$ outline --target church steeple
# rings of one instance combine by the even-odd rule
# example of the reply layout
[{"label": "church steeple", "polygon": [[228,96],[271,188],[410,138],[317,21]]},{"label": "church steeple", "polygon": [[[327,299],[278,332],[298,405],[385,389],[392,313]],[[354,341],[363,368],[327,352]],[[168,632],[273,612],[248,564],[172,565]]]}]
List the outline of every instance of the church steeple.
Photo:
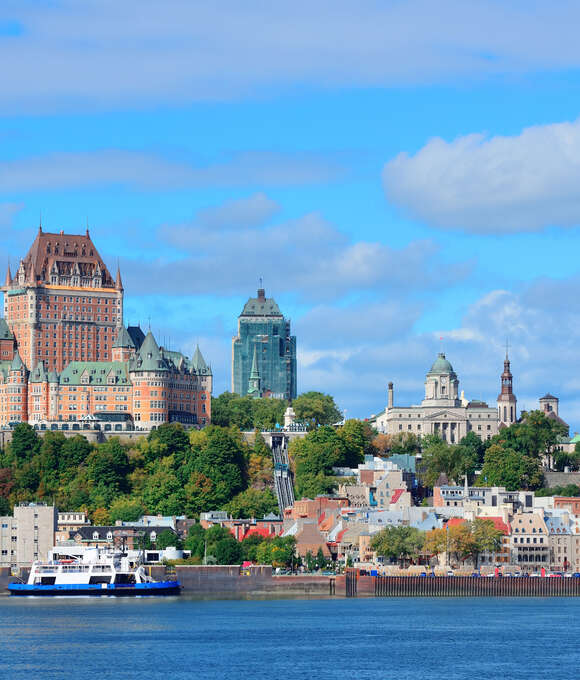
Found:
[{"label": "church steeple", "polygon": [[504,362],[504,369],[501,375],[501,390],[497,400],[498,408],[498,414],[500,425],[508,426],[516,422],[517,418],[516,408],[517,406],[517,401],[516,397],[513,393],[513,377],[511,370],[507,343],[506,346],[506,352]]},{"label": "church steeple", "polygon": [[255,344],[254,346],[254,350],[251,370],[249,380],[248,391],[248,395],[254,397],[261,397],[260,383],[261,383],[260,375],[257,364],[257,349]]}]

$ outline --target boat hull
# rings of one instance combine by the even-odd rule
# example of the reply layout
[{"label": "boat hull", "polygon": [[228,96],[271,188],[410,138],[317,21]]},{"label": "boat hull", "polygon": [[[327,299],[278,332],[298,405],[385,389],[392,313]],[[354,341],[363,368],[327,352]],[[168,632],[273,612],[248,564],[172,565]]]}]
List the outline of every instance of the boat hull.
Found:
[{"label": "boat hull", "polygon": [[9,584],[8,589],[11,595],[16,596],[133,596],[147,596],[178,595],[180,591],[180,585],[178,581],[165,581],[161,582],[126,584],[86,584],[40,585],[13,583]]}]

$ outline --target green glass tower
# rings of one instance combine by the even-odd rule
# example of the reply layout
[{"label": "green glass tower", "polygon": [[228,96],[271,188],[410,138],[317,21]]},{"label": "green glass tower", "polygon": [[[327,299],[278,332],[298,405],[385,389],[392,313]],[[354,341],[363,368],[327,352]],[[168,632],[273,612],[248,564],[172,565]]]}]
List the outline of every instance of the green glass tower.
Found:
[{"label": "green glass tower", "polygon": [[290,334],[290,320],[284,319],[274,298],[266,298],[264,288],[257,290],[257,297],[248,299],[238,319],[238,334],[232,340],[232,391],[237,394],[258,397],[282,398],[288,400],[294,399],[297,393],[296,376],[296,338]]}]

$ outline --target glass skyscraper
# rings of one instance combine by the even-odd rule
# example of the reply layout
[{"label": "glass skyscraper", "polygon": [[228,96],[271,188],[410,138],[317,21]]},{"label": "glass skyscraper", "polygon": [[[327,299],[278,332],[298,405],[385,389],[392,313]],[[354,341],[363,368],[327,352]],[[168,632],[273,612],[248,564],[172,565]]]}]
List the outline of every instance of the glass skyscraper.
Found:
[{"label": "glass skyscraper", "polygon": [[290,320],[284,319],[274,298],[266,298],[264,288],[257,290],[257,297],[248,299],[238,319],[238,333],[232,342],[232,391],[240,395],[280,398],[288,400],[295,398],[297,393],[296,376],[296,338],[290,334]]}]

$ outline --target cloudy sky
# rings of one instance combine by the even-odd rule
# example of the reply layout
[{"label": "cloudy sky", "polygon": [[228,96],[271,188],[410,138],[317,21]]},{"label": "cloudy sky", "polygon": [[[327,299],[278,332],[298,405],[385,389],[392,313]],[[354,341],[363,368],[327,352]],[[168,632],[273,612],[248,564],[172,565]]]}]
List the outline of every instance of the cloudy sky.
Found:
[{"label": "cloudy sky", "polygon": [[120,259],[126,291],[126,322],[148,324],[165,343],[191,354],[197,341],[214,369],[216,395],[229,387],[231,340],[241,308],[263,277],[267,294],[276,298],[298,337],[299,391],[316,389],[333,394],[348,416],[365,417],[384,408],[386,383],[394,380],[396,404],[417,403],[422,397],[424,376],[441,345],[456,369],[466,396],[495,402],[507,337],[520,407],[531,409],[547,390],[561,397],[561,415],[580,430],[580,52],[578,3],[529,1],[316,0],[270,3],[254,0],[199,3],[189,0],[51,0],[3,0],[0,9],[0,259],[15,262],[25,254],[41,219],[46,231],[80,232],[88,221],[95,243],[112,269]]}]

